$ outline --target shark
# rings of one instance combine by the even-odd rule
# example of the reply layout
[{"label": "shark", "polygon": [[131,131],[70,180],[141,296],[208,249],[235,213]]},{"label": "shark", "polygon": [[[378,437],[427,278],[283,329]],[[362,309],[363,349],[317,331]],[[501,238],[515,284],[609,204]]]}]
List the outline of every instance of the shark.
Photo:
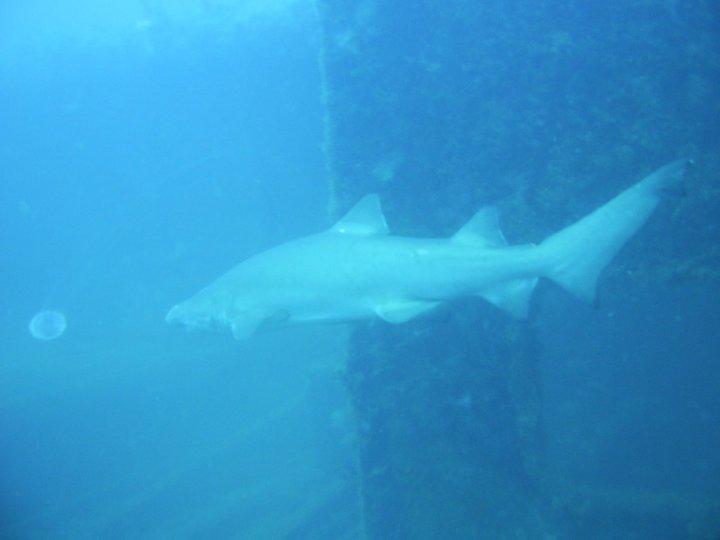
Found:
[{"label": "shark", "polygon": [[228,331],[238,340],[244,340],[259,332],[306,323],[363,321],[378,318],[391,324],[401,324],[431,312],[445,302],[462,297],[477,297],[489,302],[515,318],[527,318],[532,294],[540,277],[550,279],[580,299],[590,302],[594,301],[599,275],[620,250],[648,219],[666,194],[679,187],[692,160],[680,159],[661,167],[589,214],[537,244],[509,245],[500,229],[498,211],[493,205],[482,208],[450,238],[415,238],[390,235],[378,194],[366,195],[328,230],[284,243],[248,258],[186,300],[172,307],[165,318],[169,324],[187,328]]}]

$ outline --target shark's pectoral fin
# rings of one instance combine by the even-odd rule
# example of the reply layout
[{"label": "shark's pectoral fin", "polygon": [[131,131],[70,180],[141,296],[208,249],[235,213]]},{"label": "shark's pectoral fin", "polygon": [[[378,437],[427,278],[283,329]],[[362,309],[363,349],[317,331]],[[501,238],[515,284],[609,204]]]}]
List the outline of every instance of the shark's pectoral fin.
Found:
[{"label": "shark's pectoral fin", "polygon": [[245,311],[235,314],[229,318],[229,327],[234,338],[239,341],[247,339],[253,335],[261,325],[265,322],[268,317],[269,313],[260,310],[254,311]]},{"label": "shark's pectoral fin", "polygon": [[259,330],[264,330],[281,326],[286,323],[290,315],[288,311],[284,310],[252,310],[237,314],[231,318],[229,325],[234,338],[239,341],[249,338]]},{"label": "shark's pectoral fin", "polygon": [[290,311],[283,309],[279,309],[271,313],[264,319],[262,323],[263,327],[276,327],[281,326],[287,322],[290,317]]},{"label": "shark's pectoral fin", "polygon": [[375,307],[375,312],[380,318],[389,323],[398,324],[406,322],[436,307],[441,302],[435,302],[408,300],[403,300],[399,301],[387,302]]},{"label": "shark's pectoral fin", "polygon": [[262,319],[258,320],[246,317],[236,317],[231,321],[230,326],[231,331],[234,338],[239,341],[247,339],[253,335],[262,322]]},{"label": "shark's pectoral fin", "polygon": [[530,278],[528,279],[520,279],[501,283],[485,289],[479,293],[481,297],[512,316],[518,318],[526,318],[528,314],[530,299],[538,280],[537,278]]}]

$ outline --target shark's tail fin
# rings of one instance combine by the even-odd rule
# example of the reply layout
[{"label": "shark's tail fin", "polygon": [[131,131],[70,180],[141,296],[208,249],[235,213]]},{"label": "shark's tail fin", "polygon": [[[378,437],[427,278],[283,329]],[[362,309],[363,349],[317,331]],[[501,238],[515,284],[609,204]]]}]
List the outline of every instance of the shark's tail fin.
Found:
[{"label": "shark's tail fin", "polygon": [[663,193],[680,184],[688,167],[693,161],[683,159],[668,164],[648,176],[587,216],[543,241],[540,245],[545,263],[544,275],[553,280],[578,297],[590,301],[594,299],[597,279],[602,270],[626,242],[645,222],[659,203]]}]

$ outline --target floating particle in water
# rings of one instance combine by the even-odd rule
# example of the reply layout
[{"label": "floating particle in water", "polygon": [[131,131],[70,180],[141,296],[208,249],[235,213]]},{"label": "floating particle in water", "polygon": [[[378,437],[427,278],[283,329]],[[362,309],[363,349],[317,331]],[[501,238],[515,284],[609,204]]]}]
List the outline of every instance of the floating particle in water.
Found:
[{"label": "floating particle in water", "polygon": [[52,310],[43,310],[34,315],[28,326],[30,334],[35,338],[41,340],[52,340],[61,336],[64,332],[67,326],[66,316],[61,312]]}]

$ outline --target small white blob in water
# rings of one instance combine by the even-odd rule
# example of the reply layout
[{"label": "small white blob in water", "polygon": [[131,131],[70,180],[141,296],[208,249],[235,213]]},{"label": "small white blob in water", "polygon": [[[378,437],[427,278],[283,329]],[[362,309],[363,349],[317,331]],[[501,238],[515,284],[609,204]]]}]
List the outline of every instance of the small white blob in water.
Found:
[{"label": "small white blob in water", "polygon": [[41,340],[52,340],[61,336],[64,332],[67,326],[66,316],[61,312],[50,310],[43,310],[35,315],[30,322],[28,327],[31,335],[35,338]]}]

